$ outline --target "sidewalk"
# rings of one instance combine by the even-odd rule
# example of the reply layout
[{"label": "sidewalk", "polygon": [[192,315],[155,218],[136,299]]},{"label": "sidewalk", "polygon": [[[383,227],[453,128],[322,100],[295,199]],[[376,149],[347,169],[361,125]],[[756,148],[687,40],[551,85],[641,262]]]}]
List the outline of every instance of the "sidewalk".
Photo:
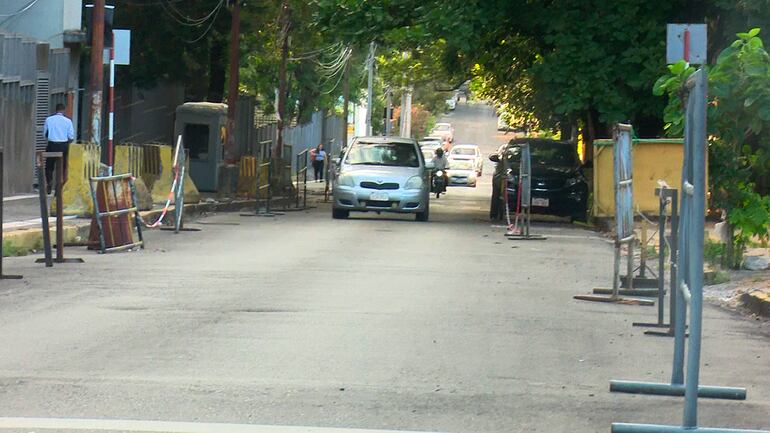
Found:
[{"label": "sidewalk", "polygon": [[[43,249],[43,235],[38,195],[27,195],[6,197],[3,201],[3,256],[25,255]],[[253,207],[255,203],[254,199],[215,200],[213,194],[206,194],[198,204],[185,204],[185,221],[189,221],[202,213],[236,211]],[[82,243],[87,241],[91,222],[91,218],[80,218],[73,216],[64,216],[64,243]],[[154,223],[161,215],[163,208],[163,204],[154,204],[151,210],[139,212],[142,218],[148,224]],[[56,235],[56,217],[50,217],[49,224],[52,242]],[[164,222],[170,224],[174,209],[172,205]],[[49,202],[55,198],[49,196]]]}]

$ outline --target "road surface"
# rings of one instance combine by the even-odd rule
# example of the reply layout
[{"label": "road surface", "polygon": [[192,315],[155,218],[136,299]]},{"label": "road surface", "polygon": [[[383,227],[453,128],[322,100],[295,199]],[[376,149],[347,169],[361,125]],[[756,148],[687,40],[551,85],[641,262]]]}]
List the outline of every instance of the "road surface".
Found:
[{"label": "road surface", "polygon": [[[455,432],[608,432],[612,422],[680,423],[683,401],[678,398],[610,394],[609,379],[669,380],[672,340],[645,336],[631,322],[654,320],[655,308],[576,302],[571,296],[610,283],[613,246],[595,232],[563,224],[541,224],[534,228],[549,240],[526,243],[506,241],[503,228],[487,221],[491,166],[477,189],[454,188],[432,204],[430,223],[418,223],[405,216],[354,215],[350,220],[332,220],[328,205],[271,219],[244,218],[234,214],[212,215],[201,220],[202,233],[151,232],[146,251],[103,255],[72,248],[68,254],[85,257],[86,263],[43,268],[30,257],[6,259],[5,272],[24,273],[25,280],[0,282],[0,418],[0,431],[72,431],[348,432],[350,428]],[[701,425],[770,429],[770,326],[710,306],[706,307],[702,384],[747,386],[749,398],[745,402],[704,400],[700,404]],[[495,132],[495,116],[487,106],[462,104],[447,119],[455,124],[458,142],[477,142],[489,153],[507,138]],[[250,424],[255,428],[214,425],[209,423]],[[310,428],[282,430],[272,426],[306,426]],[[160,425],[141,421],[170,421]]]}]

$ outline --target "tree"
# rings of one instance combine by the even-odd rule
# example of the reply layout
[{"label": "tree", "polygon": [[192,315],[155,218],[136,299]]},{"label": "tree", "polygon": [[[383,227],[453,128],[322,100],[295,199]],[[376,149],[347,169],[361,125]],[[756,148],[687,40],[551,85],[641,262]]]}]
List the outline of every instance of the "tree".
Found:
[{"label": "tree", "polygon": [[[759,35],[760,30],[756,27],[748,32],[738,34],[738,39],[720,53],[714,66],[707,68],[709,75],[708,131],[709,137],[709,179],[713,205],[725,210],[732,240],[728,247],[728,264],[733,267],[740,265],[742,253],[748,241],[753,238],[767,240],[770,226],[770,187],[766,173],[770,170],[770,58]],[[694,68],[680,62],[669,67],[669,73],[659,78],[655,84],[653,92],[657,95],[668,95],[669,101],[664,113],[668,135],[681,136],[684,125],[680,90],[687,77],[694,72]]]}]

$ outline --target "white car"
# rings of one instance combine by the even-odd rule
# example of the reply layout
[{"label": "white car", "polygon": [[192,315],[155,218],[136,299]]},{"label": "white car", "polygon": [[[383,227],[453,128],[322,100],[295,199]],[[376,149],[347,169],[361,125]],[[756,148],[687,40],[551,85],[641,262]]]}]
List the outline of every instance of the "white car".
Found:
[{"label": "white car", "polygon": [[445,101],[447,106],[449,110],[455,110],[456,108],[457,101],[453,98],[450,98]]},{"label": "white car", "polygon": [[478,175],[477,174],[476,167],[473,160],[469,159],[450,159],[447,174],[449,186],[463,186],[476,187],[477,179]]},{"label": "white car", "polygon": [[454,129],[450,123],[437,123],[433,129],[430,135],[433,136],[437,136],[442,138],[447,138],[449,142],[454,142]]},{"label": "white car", "polygon": [[477,176],[481,176],[483,168],[483,157],[479,147],[474,144],[460,144],[453,147],[449,153],[448,158],[450,161],[455,160],[467,160],[471,161]]}]

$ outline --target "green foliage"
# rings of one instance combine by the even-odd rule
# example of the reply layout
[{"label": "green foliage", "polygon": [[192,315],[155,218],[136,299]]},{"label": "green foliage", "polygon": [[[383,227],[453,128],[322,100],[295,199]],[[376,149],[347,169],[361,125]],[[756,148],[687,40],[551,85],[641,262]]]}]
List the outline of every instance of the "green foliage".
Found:
[{"label": "green foliage", "polygon": [[707,263],[713,267],[717,267],[721,266],[725,252],[725,244],[706,238],[704,244],[704,258]]},{"label": "green foliage", "polygon": [[[708,68],[709,78],[708,128],[709,138],[709,177],[713,204],[727,211],[727,220],[733,229],[733,247],[736,251],[728,258],[730,266],[737,266],[743,249],[748,241],[753,238],[767,241],[770,224],[770,200],[766,174],[770,168],[770,58],[759,35],[760,31],[756,28],[738,35],[738,39],[720,53],[714,66]],[[695,69],[681,62],[669,67],[669,73],[658,79],[653,89],[655,95],[669,95],[669,102],[664,112],[667,134],[681,136],[683,125],[683,107],[680,93],[683,82]]]},{"label": "green foliage", "polygon": [[13,244],[6,240],[3,240],[3,257],[27,256],[28,251]]}]

